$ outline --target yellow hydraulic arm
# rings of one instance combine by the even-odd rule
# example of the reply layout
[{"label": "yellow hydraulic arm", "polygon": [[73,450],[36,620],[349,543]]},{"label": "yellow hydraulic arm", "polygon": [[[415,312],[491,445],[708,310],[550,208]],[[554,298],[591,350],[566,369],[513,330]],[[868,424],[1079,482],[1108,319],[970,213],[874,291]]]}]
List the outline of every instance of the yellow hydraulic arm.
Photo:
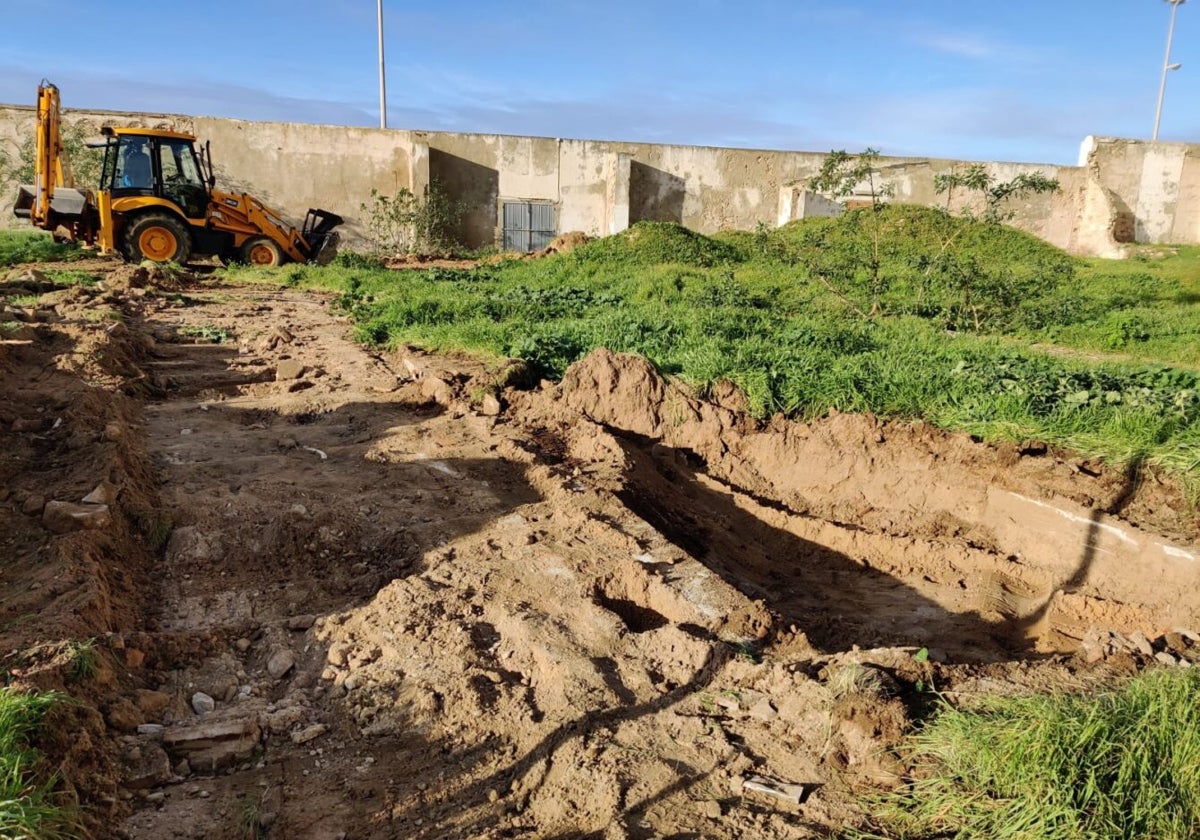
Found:
[{"label": "yellow hydraulic arm", "polygon": [[38,88],[36,141],[35,150],[35,195],[30,214],[31,223],[40,228],[50,228],[50,210],[55,187],[75,187],[69,161],[65,154],[61,135],[60,94],[56,86],[44,80]]},{"label": "yellow hydraulic arm", "polygon": [[216,229],[233,233],[241,239],[256,235],[269,237],[292,261],[304,263],[312,256],[308,245],[299,230],[285,222],[280,215],[257,199],[247,194],[235,194],[212,190],[208,222]]}]

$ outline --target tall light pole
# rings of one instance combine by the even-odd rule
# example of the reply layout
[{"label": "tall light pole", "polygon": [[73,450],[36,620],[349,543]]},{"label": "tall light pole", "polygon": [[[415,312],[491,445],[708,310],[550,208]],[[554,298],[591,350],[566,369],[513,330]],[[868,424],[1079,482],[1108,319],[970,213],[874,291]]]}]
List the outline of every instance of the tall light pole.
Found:
[{"label": "tall light pole", "polygon": [[[380,128],[387,129],[386,89],[384,51],[383,8],[383,0],[377,0],[378,38],[380,109]],[[1186,0],[1169,0],[1169,2],[1186,2]]]},{"label": "tall light pole", "polygon": [[1152,139],[1157,142],[1168,71],[1179,69],[1182,64],[1170,62],[1173,34],[1178,7],[1188,0],[1165,0],[1172,6],[1160,86],[1158,98]]}]

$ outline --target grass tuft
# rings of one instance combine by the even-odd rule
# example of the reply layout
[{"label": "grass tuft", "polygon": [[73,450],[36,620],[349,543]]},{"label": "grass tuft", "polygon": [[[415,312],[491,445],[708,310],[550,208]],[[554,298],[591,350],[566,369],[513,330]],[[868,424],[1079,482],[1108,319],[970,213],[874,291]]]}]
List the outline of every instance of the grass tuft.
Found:
[{"label": "grass tuft", "polygon": [[876,815],[882,836],[897,838],[953,837],[967,840],[1184,840],[1200,834],[1200,670],[1149,671],[1117,688],[1090,695],[1059,695],[985,699],[974,709],[945,708],[912,737],[910,759],[922,770],[910,789],[884,800]]},{"label": "grass tuft", "polygon": [[53,802],[49,784],[39,784],[33,780],[33,770],[38,758],[37,752],[30,746],[29,739],[39,725],[44,715],[62,697],[52,693],[42,694],[26,693],[3,687],[0,691],[0,837],[36,840],[58,840],[77,836],[78,827],[72,813]]},{"label": "grass tuft", "polygon": [[95,649],[95,638],[89,638],[84,640],[69,642],[67,646],[68,663],[66,667],[66,675],[68,680],[75,683],[82,682],[95,676],[99,667],[98,656]]}]

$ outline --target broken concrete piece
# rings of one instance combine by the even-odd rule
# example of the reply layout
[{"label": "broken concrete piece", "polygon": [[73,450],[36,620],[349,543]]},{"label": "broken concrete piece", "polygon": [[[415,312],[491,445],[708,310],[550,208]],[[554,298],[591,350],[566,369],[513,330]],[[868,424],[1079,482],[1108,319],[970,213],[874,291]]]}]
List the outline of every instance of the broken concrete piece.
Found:
[{"label": "broken concrete piece", "polygon": [[170,761],[165,751],[155,743],[146,742],[130,748],[122,757],[124,765],[124,787],[129,790],[144,790],[168,782],[172,776]]},{"label": "broken concrete piece", "polygon": [[287,381],[299,379],[307,368],[299,360],[293,359],[287,359],[279,362],[276,368],[275,377],[276,381]]},{"label": "broken concrete piece", "polygon": [[291,734],[292,743],[299,744],[307,743],[325,734],[329,729],[323,724],[313,724],[298,732]]},{"label": "broken concrete piece", "polygon": [[486,416],[496,416],[500,414],[502,410],[502,405],[498,398],[490,394],[486,394],[481,401],[480,412]]},{"label": "broken concrete piece", "polygon": [[797,784],[785,783],[757,775],[753,775],[745,778],[742,783],[742,790],[763,794],[784,801],[798,804],[803,800],[804,786]]},{"label": "broken concrete piece", "polygon": [[449,406],[453,398],[453,392],[449,383],[436,377],[429,376],[421,379],[421,392],[424,397],[442,406]]},{"label": "broken concrete piece", "polygon": [[42,516],[43,524],[50,530],[57,533],[65,533],[82,529],[100,529],[106,527],[111,519],[108,505],[79,505],[58,501],[51,501],[46,503]]},{"label": "broken concrete piece", "polygon": [[186,758],[192,770],[198,772],[215,772],[250,758],[259,746],[261,731],[256,720],[240,718],[230,720],[206,722],[193,725],[167,728],[163,736],[163,746],[177,758]]},{"label": "broken concrete piece", "polygon": [[109,506],[115,503],[118,491],[117,486],[107,480],[103,480],[87,495],[81,501],[85,504],[92,504]]},{"label": "broken concrete piece", "polygon": [[282,733],[303,722],[307,715],[306,709],[297,706],[279,710],[268,714],[265,719],[266,727],[273,733]]}]

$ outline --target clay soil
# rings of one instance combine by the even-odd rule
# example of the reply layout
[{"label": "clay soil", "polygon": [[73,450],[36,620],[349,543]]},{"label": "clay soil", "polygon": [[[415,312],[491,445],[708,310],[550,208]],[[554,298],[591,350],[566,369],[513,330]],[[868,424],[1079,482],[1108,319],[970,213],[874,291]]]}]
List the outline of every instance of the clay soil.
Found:
[{"label": "clay soil", "polygon": [[[997,449],[923,426],[836,415],[811,425],[749,419],[730,387],[701,400],[639,359],[597,351],[556,384],[524,382],[521,367],[360,347],[328,297],[278,288],[224,285],[220,279],[99,263],[101,286],[46,293],[34,306],[11,303],[44,289],[22,269],[2,286],[6,327],[0,352],[0,648],[7,679],[19,686],[64,690],[77,699],[51,715],[39,743],[95,838],[782,838],[835,836],[864,819],[864,795],[900,785],[908,769],[890,750],[930,704],[930,686],[953,696],[1080,687],[1119,678],[1163,653],[1162,631],[1197,618],[1178,569],[1151,559],[1129,580],[1094,572],[1089,551],[1115,532],[1188,555],[1197,535],[1193,513],[1170,484],[1148,474],[1127,475],[1034,443]],[[986,513],[1011,497],[1084,523],[1081,558],[1030,560]],[[79,667],[79,643],[91,639],[95,668]],[[756,776],[783,796],[745,787]]]}]

